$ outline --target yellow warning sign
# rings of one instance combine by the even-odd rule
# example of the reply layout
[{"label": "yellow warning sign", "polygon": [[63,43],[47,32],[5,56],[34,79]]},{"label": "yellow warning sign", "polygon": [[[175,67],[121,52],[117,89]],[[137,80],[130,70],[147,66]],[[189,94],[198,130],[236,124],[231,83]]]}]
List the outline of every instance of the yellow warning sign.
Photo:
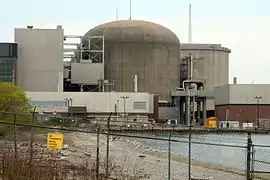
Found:
[{"label": "yellow warning sign", "polygon": [[55,149],[59,150],[62,149],[63,145],[63,134],[59,133],[48,133],[47,140],[47,148],[50,149]]}]

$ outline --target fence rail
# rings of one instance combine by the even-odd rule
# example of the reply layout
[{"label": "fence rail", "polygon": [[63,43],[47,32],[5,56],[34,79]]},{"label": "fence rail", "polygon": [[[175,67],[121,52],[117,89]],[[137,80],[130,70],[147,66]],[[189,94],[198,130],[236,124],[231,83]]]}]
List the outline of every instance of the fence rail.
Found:
[{"label": "fence rail", "polygon": [[[0,153],[1,161],[0,166],[2,179],[5,179],[12,174],[10,164],[17,162],[19,169],[29,169],[30,173],[23,173],[17,170],[14,177],[23,177],[27,179],[31,179],[31,173],[45,180],[42,175],[44,175],[44,168],[51,169],[50,171],[54,178],[64,179],[71,176],[78,179],[141,179],[145,178],[152,179],[211,179],[211,177],[215,179],[248,179],[246,180],[269,178],[270,173],[258,169],[254,164],[261,163],[266,168],[270,163],[268,159],[259,159],[259,157],[270,154],[270,145],[258,145],[252,141],[251,136],[252,132],[248,132],[247,138],[235,136],[231,141],[225,134],[219,134],[215,136],[208,134],[197,135],[191,133],[191,141],[185,135],[174,132],[172,128],[168,132],[161,134],[154,134],[150,130],[148,134],[114,132],[110,124],[110,115],[105,121],[106,123],[102,125],[79,127],[81,126],[73,127],[76,122],[66,123],[62,121],[55,125],[48,124],[39,120],[40,114],[8,113],[8,116],[0,118],[0,130],[7,127],[11,128],[12,134],[8,136],[0,142],[3,152]],[[47,134],[52,132],[63,133],[65,141],[62,150],[58,151],[48,151],[46,146],[47,140],[46,138]],[[263,147],[267,151],[261,151],[255,149]],[[187,153],[189,143],[190,145],[190,157]],[[21,116],[30,118],[27,120],[21,120]],[[134,167],[138,167],[138,172],[130,173],[134,171]],[[255,157],[252,147],[257,151]],[[132,169],[127,165],[132,163]],[[62,119],[73,119],[68,117]],[[77,162],[78,158],[82,162]],[[164,168],[168,170],[165,173]],[[39,164],[37,160],[41,160]]]}]

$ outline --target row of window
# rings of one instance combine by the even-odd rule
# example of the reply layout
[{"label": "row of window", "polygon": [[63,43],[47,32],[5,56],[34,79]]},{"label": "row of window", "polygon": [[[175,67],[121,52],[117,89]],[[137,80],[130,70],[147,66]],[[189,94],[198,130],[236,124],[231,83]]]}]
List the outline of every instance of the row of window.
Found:
[{"label": "row of window", "polygon": [[[67,105],[66,101],[34,101],[30,102],[31,107],[32,106],[35,106],[41,108],[62,108],[67,107]],[[147,106],[146,102],[134,102],[133,105],[133,109],[141,110],[146,109],[147,109]]]},{"label": "row of window", "polygon": [[13,80],[13,72],[15,60],[10,60],[10,59],[8,60],[4,58],[0,58],[0,82],[12,82]]},{"label": "row of window", "polygon": [[13,82],[13,76],[0,76],[0,82]]},{"label": "row of window", "polygon": [[30,104],[31,106],[35,106],[41,108],[62,108],[67,107],[67,103],[64,101],[34,101],[30,102]]}]

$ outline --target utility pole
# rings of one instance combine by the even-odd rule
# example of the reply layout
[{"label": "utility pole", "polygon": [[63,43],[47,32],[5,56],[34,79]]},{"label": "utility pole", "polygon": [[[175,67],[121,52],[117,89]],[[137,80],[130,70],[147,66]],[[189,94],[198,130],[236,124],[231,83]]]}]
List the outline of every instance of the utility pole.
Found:
[{"label": "utility pole", "polygon": [[257,127],[258,129],[260,125],[259,121],[260,117],[260,101],[262,98],[262,96],[255,96],[254,98],[256,99],[257,103]]}]

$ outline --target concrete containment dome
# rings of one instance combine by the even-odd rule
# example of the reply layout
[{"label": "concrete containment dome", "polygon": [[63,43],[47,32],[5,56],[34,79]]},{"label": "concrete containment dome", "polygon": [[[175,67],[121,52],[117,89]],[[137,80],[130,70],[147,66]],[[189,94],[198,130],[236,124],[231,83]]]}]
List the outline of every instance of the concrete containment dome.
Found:
[{"label": "concrete containment dome", "polygon": [[104,61],[105,65],[105,78],[111,83],[115,84],[107,87],[107,91],[118,91],[129,92],[134,91],[134,86],[133,77],[138,74],[138,92],[147,92],[159,94],[161,100],[170,100],[170,90],[179,86],[179,78],[180,74],[179,70],[180,66],[180,55],[179,51],[180,47],[180,42],[176,35],[171,31],[165,27],[154,23],[140,20],[123,20],[119,21],[115,21],[103,24],[96,27],[87,32],[84,36],[104,36],[105,44],[105,57]]},{"label": "concrete containment dome", "polygon": [[161,25],[154,23],[146,21],[140,20],[123,20],[119,21],[114,21],[103,24],[100,25],[92,29],[88,32],[87,32],[85,36],[94,36],[101,35],[105,36],[107,42],[108,41],[123,41],[128,42],[126,41],[135,42],[151,42],[169,44],[179,45],[179,40],[177,36],[171,31],[165,27]]}]

